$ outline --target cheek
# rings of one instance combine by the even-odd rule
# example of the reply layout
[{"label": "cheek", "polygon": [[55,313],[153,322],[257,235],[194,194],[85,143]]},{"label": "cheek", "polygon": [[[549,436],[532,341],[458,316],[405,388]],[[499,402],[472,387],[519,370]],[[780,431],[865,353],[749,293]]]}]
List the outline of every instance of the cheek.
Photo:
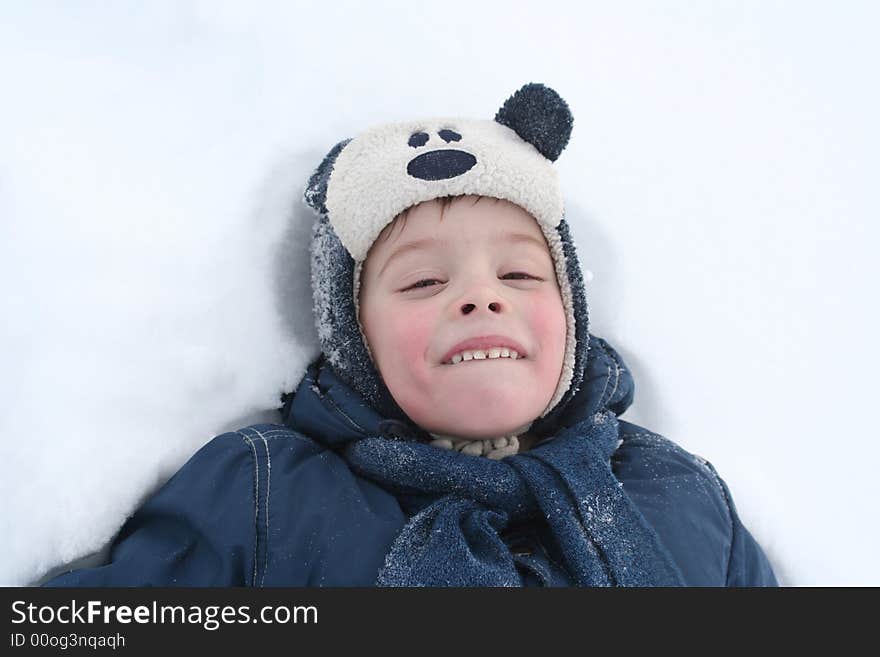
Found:
[{"label": "cheek", "polygon": [[394,386],[412,383],[412,379],[419,379],[426,366],[425,360],[433,329],[433,321],[430,313],[422,311],[416,312],[404,304],[386,303],[381,305],[373,304],[364,314],[365,330],[372,354],[384,380],[394,394]]},{"label": "cheek", "polygon": [[555,387],[561,373],[565,354],[566,328],[566,320],[565,313],[561,298],[556,294],[540,298],[531,309],[529,320],[534,336],[538,341],[541,351],[541,357],[539,361],[539,375],[544,385]]}]

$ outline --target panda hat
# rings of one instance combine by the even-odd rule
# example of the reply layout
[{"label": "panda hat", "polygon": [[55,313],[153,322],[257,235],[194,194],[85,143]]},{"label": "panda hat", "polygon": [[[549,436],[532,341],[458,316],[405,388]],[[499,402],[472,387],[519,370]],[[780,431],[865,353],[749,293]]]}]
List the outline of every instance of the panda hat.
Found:
[{"label": "panda hat", "polygon": [[383,229],[401,212],[422,202],[446,196],[477,195],[503,199],[522,207],[536,219],[549,246],[564,306],[567,325],[564,362],[557,389],[540,418],[525,429],[554,426],[584,379],[589,341],[587,305],[582,274],[566,220],[557,172],[553,164],[568,143],[574,121],[567,104],[555,91],[539,83],[526,84],[503,103],[493,119],[425,119],[381,125],[334,145],[311,177],[304,194],[305,202],[317,212],[310,250],[315,319],[321,350],[337,376],[385,417],[402,423],[417,435],[420,431],[395,402],[374,364],[359,319],[358,296],[362,266],[371,247]]}]

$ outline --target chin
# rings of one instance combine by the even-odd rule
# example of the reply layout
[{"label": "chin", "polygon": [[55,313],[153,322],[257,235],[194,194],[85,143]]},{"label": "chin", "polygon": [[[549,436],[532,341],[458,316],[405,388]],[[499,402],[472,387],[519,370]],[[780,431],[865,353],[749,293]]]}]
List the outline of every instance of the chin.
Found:
[{"label": "chin", "polygon": [[[434,387],[434,394],[426,394],[431,385],[400,385],[390,391],[410,419],[428,432],[465,438],[479,439],[494,438],[512,434],[538,417],[546,406],[552,393],[534,389],[534,379],[527,381],[510,372],[502,380],[486,381],[469,381],[467,377],[451,381],[445,381],[439,391]],[[536,404],[536,400],[543,400],[543,404]]]}]

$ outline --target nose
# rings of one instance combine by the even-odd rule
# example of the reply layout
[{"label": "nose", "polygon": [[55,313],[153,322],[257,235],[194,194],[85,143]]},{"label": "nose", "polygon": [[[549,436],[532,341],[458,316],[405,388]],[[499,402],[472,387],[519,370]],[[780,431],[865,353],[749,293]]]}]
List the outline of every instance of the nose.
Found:
[{"label": "nose", "polygon": [[461,304],[460,308],[462,315],[468,315],[476,311],[485,309],[492,313],[499,314],[503,312],[507,305],[500,300],[495,293],[488,291],[469,295],[469,300]]},{"label": "nose", "polygon": [[505,285],[499,278],[493,266],[480,263],[468,265],[462,265],[462,270],[457,277],[459,288],[456,296],[447,307],[452,317],[472,316],[476,318],[486,316],[487,312],[496,316],[506,315],[513,310],[510,299],[506,295]]}]

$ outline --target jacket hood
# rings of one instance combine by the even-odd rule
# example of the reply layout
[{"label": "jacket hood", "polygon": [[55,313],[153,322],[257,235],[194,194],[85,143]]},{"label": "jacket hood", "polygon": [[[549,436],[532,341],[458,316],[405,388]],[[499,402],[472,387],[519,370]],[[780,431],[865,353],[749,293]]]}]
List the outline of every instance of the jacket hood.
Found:
[{"label": "jacket hood", "polygon": [[[369,405],[365,398],[343,382],[323,355],[310,365],[294,394],[287,399],[282,410],[283,421],[285,425],[331,448],[339,449],[349,442],[368,437],[381,436],[393,439],[429,441],[432,436],[412,423],[384,417]],[[545,439],[599,412],[609,410],[620,416],[631,405],[634,395],[634,382],[628,369],[617,351],[603,339],[590,334],[586,369],[584,378],[564,413],[539,419],[533,425],[530,432]]]}]

